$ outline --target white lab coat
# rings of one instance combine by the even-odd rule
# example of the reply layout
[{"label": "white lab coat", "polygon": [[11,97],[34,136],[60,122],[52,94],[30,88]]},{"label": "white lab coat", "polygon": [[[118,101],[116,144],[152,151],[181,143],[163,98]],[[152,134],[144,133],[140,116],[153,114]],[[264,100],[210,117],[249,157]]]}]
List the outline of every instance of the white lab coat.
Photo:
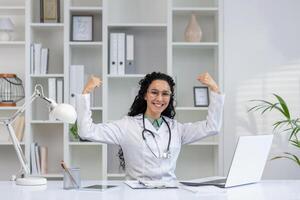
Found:
[{"label": "white lab coat", "polygon": [[[171,158],[167,159],[158,159],[153,155],[142,138],[143,125],[142,118],[142,114],[133,117],[129,116],[126,116],[119,120],[109,123],[104,123],[96,124],[92,122],[90,107],[90,94],[81,95],[77,95],[76,101],[76,105],[78,116],[77,122],[80,137],[88,140],[112,144],[120,145],[122,148],[126,165],[126,179],[163,180],[171,180],[176,179],[175,173],[176,162],[180,152],[181,145],[191,143],[201,139],[205,137],[217,134],[221,130],[222,115],[224,100],[224,95],[211,92],[210,95],[210,104],[208,110],[208,115],[206,120],[193,123],[180,123],[176,120],[165,117],[171,130],[171,141],[170,146]],[[145,119],[145,125],[147,129],[151,130],[154,134],[159,147],[158,149],[153,138],[150,134],[145,134],[149,146],[155,155],[159,155],[159,150],[161,154],[166,150],[169,136],[167,125],[164,122],[157,131],[149,120]]]}]

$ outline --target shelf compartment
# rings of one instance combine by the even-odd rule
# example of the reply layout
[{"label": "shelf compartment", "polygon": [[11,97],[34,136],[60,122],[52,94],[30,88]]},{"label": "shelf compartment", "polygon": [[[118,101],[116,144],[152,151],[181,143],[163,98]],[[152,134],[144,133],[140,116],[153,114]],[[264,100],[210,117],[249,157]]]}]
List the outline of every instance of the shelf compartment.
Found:
[{"label": "shelf compartment", "polygon": [[137,28],[167,28],[167,24],[165,23],[109,23],[108,26],[110,28],[123,28],[121,27],[126,28],[130,27],[132,28],[136,27]]},{"label": "shelf compartment", "polygon": [[[208,14],[210,13],[205,13],[199,14],[201,15],[196,14],[196,18],[201,29],[202,33],[202,37],[201,42],[209,42],[209,43],[218,41],[218,35],[217,16]],[[191,13],[190,14],[186,13],[179,13],[181,14],[174,13],[173,16],[173,42],[183,42],[185,41],[184,36],[185,30],[189,22]]]},{"label": "shelf compartment", "polygon": [[48,72],[50,74],[63,74],[64,72],[63,68],[64,64],[64,44],[63,40],[64,38],[63,29],[55,30],[57,29],[33,29],[32,32],[32,38],[31,44],[36,43],[40,43],[42,44],[42,48],[47,48],[49,49]]},{"label": "shelf compartment", "polygon": [[64,136],[63,135],[63,125],[49,124],[33,124],[31,127],[32,137],[32,141],[30,142],[37,142],[38,145],[47,147],[48,149],[48,174],[56,174],[61,171],[61,168],[59,164],[61,160],[65,159],[64,158],[63,151],[64,153],[63,140]]},{"label": "shelf compartment", "polygon": [[201,85],[197,78],[200,73],[207,72],[218,82],[218,72],[217,74],[218,67],[218,63],[216,58],[218,53],[213,49],[204,49],[200,48],[196,49],[177,48],[173,50],[173,74],[175,78],[176,84],[175,89],[177,94],[181,94],[176,96],[177,107],[194,107],[194,100],[193,87]]},{"label": "shelf compartment", "polygon": [[[72,16],[91,15],[93,16],[92,27],[92,32],[93,30],[92,37],[93,42],[98,42],[102,41],[102,31],[103,27],[102,22],[102,13],[97,11],[98,12],[92,11],[81,11],[75,10],[77,11],[71,11],[70,16],[70,32],[71,30],[70,38],[71,42],[77,42],[72,40],[72,29],[73,31],[72,24]],[[84,43],[83,41],[82,43]]]},{"label": "shelf compartment", "polygon": [[154,71],[158,71],[166,73],[167,69],[167,31],[165,28],[155,27],[145,27],[147,28],[139,27],[109,27],[109,37],[111,33],[121,33],[130,34],[134,35],[134,65],[133,63],[134,70],[134,74],[145,74],[150,73]]},{"label": "shelf compartment", "polygon": [[102,145],[71,145],[70,148],[70,158],[71,164],[69,164],[73,167],[79,167],[80,169],[81,177],[82,179],[93,180],[100,180],[104,178],[102,173],[103,171],[102,154]]},{"label": "shelf compartment", "polygon": [[[108,96],[108,107],[110,108],[110,112],[108,112],[108,120],[118,120],[120,119],[127,114],[132,103],[135,97],[138,92],[138,83],[140,79],[128,79],[125,81],[122,79],[108,79],[108,89],[109,93],[107,94]],[[121,99],[121,103],[120,105],[120,101]]]},{"label": "shelf compartment", "polygon": [[[41,8],[40,4],[40,0],[31,0],[31,8],[30,8],[32,12],[31,15],[31,22],[36,23],[37,23],[41,22],[40,17],[40,8]],[[62,23],[64,22],[64,6],[65,0],[61,0],[59,1],[60,3],[59,7],[60,11],[60,18],[59,22]],[[46,22],[45,24],[47,24]]]},{"label": "shelf compartment", "polygon": [[110,0],[108,6],[108,23],[118,23],[116,24],[123,23],[167,23],[167,1],[155,0],[150,1],[148,0],[130,0],[124,1],[114,0]]},{"label": "shelf compartment", "polygon": [[[79,48],[72,46],[72,48],[70,48],[70,61],[71,65],[83,65],[84,67],[84,82],[86,83],[91,75],[95,75],[99,77],[103,77],[102,72],[102,64],[103,60],[102,55],[102,48],[92,48],[89,46],[82,46]],[[103,88],[101,87],[97,87],[91,94],[91,104],[92,106],[101,107],[102,105],[102,100]]]}]

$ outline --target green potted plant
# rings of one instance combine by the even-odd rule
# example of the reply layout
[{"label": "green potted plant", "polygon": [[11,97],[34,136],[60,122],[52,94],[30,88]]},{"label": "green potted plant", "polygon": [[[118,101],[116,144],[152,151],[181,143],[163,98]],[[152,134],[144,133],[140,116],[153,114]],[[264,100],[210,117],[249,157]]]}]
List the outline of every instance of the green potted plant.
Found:
[{"label": "green potted plant", "polygon": [[[283,98],[276,94],[272,94],[275,96],[276,100],[275,102],[272,102],[264,100],[250,100],[253,102],[259,103],[248,110],[251,111],[261,111],[261,114],[265,114],[264,113],[273,111],[278,112],[283,116],[283,119],[275,122],[273,125],[273,131],[277,130],[281,133],[288,133],[289,137],[288,142],[299,150],[300,150],[300,140],[298,139],[298,135],[300,131],[300,118],[292,119],[287,105]],[[300,168],[300,159],[297,155],[287,152],[283,152],[283,154],[272,158],[272,160],[281,158],[285,158],[291,160],[297,164]]]},{"label": "green potted plant", "polygon": [[80,138],[79,137],[78,132],[77,121],[72,125],[71,126],[69,130],[72,137],[74,141],[79,141]]}]

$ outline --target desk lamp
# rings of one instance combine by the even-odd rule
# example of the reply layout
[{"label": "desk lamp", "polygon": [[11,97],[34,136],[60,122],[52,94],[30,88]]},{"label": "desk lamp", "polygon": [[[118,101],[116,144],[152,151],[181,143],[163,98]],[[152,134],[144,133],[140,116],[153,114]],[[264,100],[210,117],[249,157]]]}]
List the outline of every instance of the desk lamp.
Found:
[{"label": "desk lamp", "polygon": [[40,98],[46,101],[49,106],[49,114],[55,119],[57,119],[66,123],[75,123],[77,116],[75,109],[71,105],[67,104],[57,104],[55,101],[44,96],[43,89],[42,85],[37,84],[32,95],[27,103],[24,103],[22,107],[15,112],[10,118],[0,118],[0,124],[4,124],[8,131],[19,160],[21,164],[22,169],[21,170],[21,178],[16,178],[16,185],[26,185],[30,186],[37,185],[44,185],[48,182],[45,178],[36,176],[30,176],[30,171],[28,163],[22,150],[19,142],[12,127],[12,123],[16,120],[16,118],[20,115],[26,110],[27,106],[33,103],[36,98]]}]

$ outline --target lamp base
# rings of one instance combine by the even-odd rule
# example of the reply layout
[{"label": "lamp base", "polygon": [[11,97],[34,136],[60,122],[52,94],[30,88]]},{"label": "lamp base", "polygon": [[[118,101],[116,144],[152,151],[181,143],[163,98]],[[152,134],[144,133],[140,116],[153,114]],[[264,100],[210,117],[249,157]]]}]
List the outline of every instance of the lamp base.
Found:
[{"label": "lamp base", "polygon": [[16,179],[16,183],[17,185],[28,186],[33,186],[46,185],[47,183],[47,179],[42,177],[26,177],[24,178],[20,178]]}]

